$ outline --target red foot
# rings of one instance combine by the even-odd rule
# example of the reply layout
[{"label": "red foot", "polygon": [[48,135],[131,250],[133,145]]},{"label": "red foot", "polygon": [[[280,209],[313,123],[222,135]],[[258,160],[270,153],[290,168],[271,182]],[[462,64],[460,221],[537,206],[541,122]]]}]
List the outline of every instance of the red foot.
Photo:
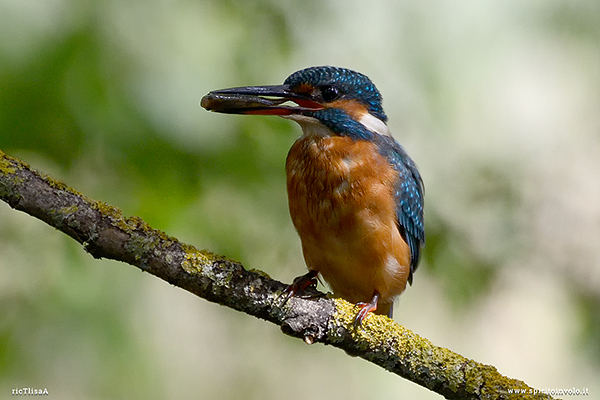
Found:
[{"label": "red foot", "polygon": [[304,291],[311,286],[317,286],[317,279],[318,271],[311,270],[306,274],[299,277],[295,278],[292,284],[287,287],[283,293],[286,294],[283,300],[284,305],[291,297],[296,295],[296,294]]},{"label": "red foot", "polygon": [[367,317],[368,313],[377,310],[377,305],[379,298],[379,293],[375,292],[372,299],[367,303],[357,303],[357,305],[361,307],[361,309],[355,318],[354,325],[355,328],[362,327],[362,321]]}]

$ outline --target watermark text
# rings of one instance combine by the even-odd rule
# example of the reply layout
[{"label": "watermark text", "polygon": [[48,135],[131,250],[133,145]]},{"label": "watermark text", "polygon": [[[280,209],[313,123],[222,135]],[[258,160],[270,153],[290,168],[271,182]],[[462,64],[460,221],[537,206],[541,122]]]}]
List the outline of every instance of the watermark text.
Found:
[{"label": "watermark text", "polygon": [[542,394],[553,396],[589,396],[589,388],[585,387],[579,388],[574,387],[568,388],[561,388],[557,387],[555,388],[520,388],[508,389],[508,394],[525,394],[529,395]]},{"label": "watermark text", "polygon": [[12,389],[12,395],[15,396],[36,396],[45,395],[45,396],[49,395],[47,388],[38,388],[24,387],[22,388],[16,388]]}]

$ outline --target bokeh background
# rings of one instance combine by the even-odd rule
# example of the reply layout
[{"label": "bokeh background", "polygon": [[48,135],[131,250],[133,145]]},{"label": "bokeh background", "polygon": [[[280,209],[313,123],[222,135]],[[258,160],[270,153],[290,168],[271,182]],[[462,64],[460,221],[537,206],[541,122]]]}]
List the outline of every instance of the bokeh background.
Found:
[{"label": "bokeh background", "polygon": [[[417,1],[167,0],[160,1],[0,0],[0,149],[65,182],[89,196],[110,203],[185,242],[237,259],[248,268],[258,268],[287,283],[305,271],[298,240],[288,217],[284,173],[284,157],[301,130],[291,122],[272,117],[246,117],[211,114],[198,107],[200,98],[210,90],[231,86],[281,83],[291,72],[312,65],[338,65],[368,74],[382,92],[391,130],[419,165],[426,185],[427,246],[413,285],[403,294],[395,311],[396,320],[433,341],[538,388],[589,388],[589,398],[600,399],[600,17],[598,0]],[[78,244],[43,223],[0,203],[0,398],[8,398],[15,387],[45,388],[56,399],[288,399],[319,398],[342,399],[441,398],[429,391],[336,349],[302,342],[282,335],[277,327],[198,298],[127,265],[111,261],[92,259]]]}]

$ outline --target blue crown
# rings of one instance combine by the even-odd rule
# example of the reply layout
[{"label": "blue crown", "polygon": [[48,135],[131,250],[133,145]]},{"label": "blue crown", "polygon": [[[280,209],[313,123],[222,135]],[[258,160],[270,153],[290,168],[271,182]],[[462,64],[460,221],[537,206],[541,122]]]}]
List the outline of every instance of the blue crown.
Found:
[{"label": "blue crown", "polygon": [[370,113],[384,122],[388,121],[382,107],[382,98],[380,93],[376,87],[366,75],[348,69],[329,66],[319,66],[317,67],[311,67],[295,72],[286,79],[284,84],[289,85],[293,89],[305,84],[316,87],[329,86],[334,86],[339,90],[342,98],[355,99],[361,102],[367,106]]}]

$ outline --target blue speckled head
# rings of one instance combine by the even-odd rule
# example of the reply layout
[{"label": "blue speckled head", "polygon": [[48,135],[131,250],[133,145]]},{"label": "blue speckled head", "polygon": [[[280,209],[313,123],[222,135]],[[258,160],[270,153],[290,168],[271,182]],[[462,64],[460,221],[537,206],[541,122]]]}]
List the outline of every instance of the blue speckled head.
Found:
[{"label": "blue speckled head", "polygon": [[339,91],[342,98],[355,99],[361,102],[367,106],[370,113],[384,122],[388,120],[383,110],[381,94],[368,77],[360,73],[348,69],[329,66],[319,66],[317,67],[310,67],[296,72],[291,75],[285,80],[284,84],[289,85],[293,90],[303,85],[309,85],[314,87],[333,86]]}]

